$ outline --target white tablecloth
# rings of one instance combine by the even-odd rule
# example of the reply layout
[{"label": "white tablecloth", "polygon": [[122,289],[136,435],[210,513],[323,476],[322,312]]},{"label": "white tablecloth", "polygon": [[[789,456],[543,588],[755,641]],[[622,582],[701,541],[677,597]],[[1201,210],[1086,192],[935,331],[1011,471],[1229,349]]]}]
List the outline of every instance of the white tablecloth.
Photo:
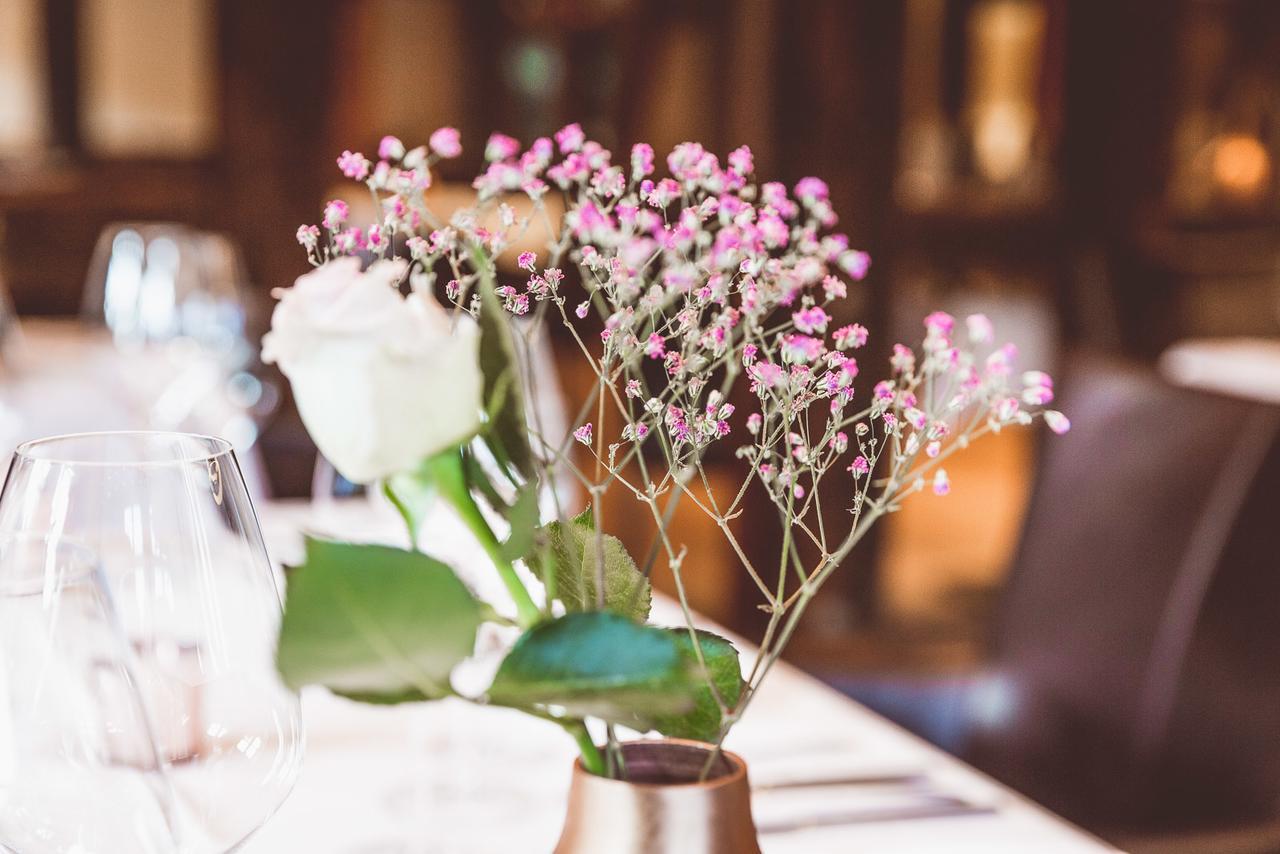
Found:
[{"label": "white tablecloth", "polygon": [[[449,854],[465,852],[550,852],[562,821],[574,746],[556,727],[509,710],[473,707],[459,702],[373,708],[338,699],[317,688],[303,694],[309,747],[295,791],[279,812],[242,850],[247,854]],[[748,759],[753,784],[832,774],[922,773],[932,789],[990,808],[990,813],[896,821],[866,821],[840,826],[761,834],[765,854],[911,854],[917,852],[960,854],[1082,854],[1114,850],[795,669],[783,665],[775,671],[727,745]],[[909,787],[864,785],[759,791],[753,800],[757,823],[763,828],[837,810],[874,811],[918,804]],[[300,505],[272,504],[262,508],[263,527],[276,560],[296,561],[302,527],[360,529],[367,538],[391,538],[394,527],[376,508],[344,507],[326,516]],[[468,539],[450,518],[434,521],[425,535],[429,549],[456,564],[468,560]],[[668,600],[655,605],[656,622],[679,624],[679,614]],[[482,567],[471,583],[485,583]],[[746,660],[752,649],[741,645]]]}]

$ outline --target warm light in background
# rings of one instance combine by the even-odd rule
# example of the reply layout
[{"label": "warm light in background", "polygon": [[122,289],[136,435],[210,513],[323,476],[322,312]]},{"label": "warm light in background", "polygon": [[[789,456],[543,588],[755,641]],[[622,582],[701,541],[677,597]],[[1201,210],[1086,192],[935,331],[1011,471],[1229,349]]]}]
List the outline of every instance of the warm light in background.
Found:
[{"label": "warm light in background", "polygon": [[1231,195],[1247,199],[1261,195],[1268,185],[1271,173],[1270,157],[1266,148],[1256,137],[1246,134],[1227,134],[1216,140],[1213,156],[1213,174],[1216,182],[1223,190]]},{"label": "warm light in background", "polygon": [[1042,4],[1004,0],[987,0],[974,8],[970,20],[969,38],[971,47],[970,78],[971,115],[975,164],[979,173],[991,183],[1005,183],[1021,175],[1029,163],[1037,122],[1036,95],[1039,73],[1039,56],[1044,36],[1046,13]]}]

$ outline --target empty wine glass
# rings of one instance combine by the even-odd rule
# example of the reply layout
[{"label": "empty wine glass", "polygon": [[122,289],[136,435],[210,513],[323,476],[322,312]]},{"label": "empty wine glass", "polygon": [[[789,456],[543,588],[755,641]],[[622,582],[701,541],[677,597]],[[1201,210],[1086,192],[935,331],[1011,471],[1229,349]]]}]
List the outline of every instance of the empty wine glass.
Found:
[{"label": "empty wine glass", "polygon": [[251,487],[258,496],[267,494],[265,469],[255,446],[263,423],[279,400],[276,389],[249,371],[256,352],[246,332],[247,315],[254,302],[242,253],[229,236],[176,223],[112,223],[101,232],[85,280],[81,317],[88,327],[103,327],[110,334],[119,392],[131,403],[137,417],[128,426],[154,430],[211,433],[228,438],[237,449]]},{"label": "empty wine glass", "polygon": [[91,551],[67,540],[30,535],[1,535],[0,540],[0,849],[25,853],[120,850],[172,851],[171,804],[151,732],[129,665],[129,653]]},{"label": "empty wine glass", "polygon": [[[127,674],[116,681],[135,690],[149,734],[83,760],[92,768],[110,774],[122,768],[149,768],[159,796],[150,798],[170,835],[164,845],[145,849],[132,836],[101,848],[51,847],[48,851],[175,851],[184,854],[218,854],[235,849],[271,816],[290,791],[300,764],[302,745],[298,700],[279,680],[274,667],[274,651],[282,604],[281,584],[272,567],[232,447],[221,439],[180,433],[127,432],[70,435],[24,443],[16,451],[0,497],[0,534],[74,539],[92,551],[123,640]],[[7,689],[20,697],[41,689],[39,682],[16,682]],[[72,840],[82,816],[74,812],[58,820]],[[69,697],[73,717],[83,718],[90,696]],[[78,737],[55,721],[43,722],[64,740]],[[22,653],[25,640],[4,635],[10,652]],[[29,736],[15,721],[9,731],[17,742]],[[55,773],[74,778],[79,761]],[[76,631],[60,619],[53,631]],[[64,679],[62,663],[50,665]]]},{"label": "empty wine glass", "polygon": [[230,370],[241,368],[253,354],[245,336],[247,274],[238,248],[227,236],[174,223],[114,223],[103,229],[91,259],[84,288],[82,318],[92,324],[105,324],[120,347],[189,342]]}]

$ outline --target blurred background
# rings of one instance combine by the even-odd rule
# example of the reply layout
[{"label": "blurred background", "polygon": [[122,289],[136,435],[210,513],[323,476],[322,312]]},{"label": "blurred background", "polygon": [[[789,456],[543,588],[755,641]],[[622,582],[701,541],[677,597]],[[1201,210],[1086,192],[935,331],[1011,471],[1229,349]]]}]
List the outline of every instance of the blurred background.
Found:
[{"label": "blurred background", "polygon": [[[792,183],[807,174],[827,179],[842,227],[874,260],[847,313],[873,330],[873,348],[917,337],[926,311],[985,312],[1020,348],[1023,364],[1060,372],[1060,403],[1077,428],[1055,443],[1024,431],[986,439],[951,465],[952,495],[919,499],[889,520],[824,593],[789,655],[794,662],[1091,829],[1142,850],[1280,850],[1271,832],[1280,813],[1280,542],[1280,175],[1280,3],[1258,0],[493,0],[1,0],[0,26],[0,354],[5,441],[76,429],[147,426],[220,432],[237,442],[258,495],[288,499],[331,490],[279,376],[259,365],[256,345],[270,312],[270,292],[306,270],[293,230],[315,220],[340,179],[333,160],[344,148],[371,151],[385,132],[416,146],[442,124],[461,128],[466,152],[437,178],[442,192],[478,173],[486,134],[499,129],[528,142],[574,120],[616,153],[641,140],[662,151],[691,138],[720,153],[750,144],[759,175]],[[681,523],[696,608],[750,636],[764,621],[716,528],[693,515]],[[744,541],[764,554],[777,545],[771,519],[744,519]],[[630,530],[622,503],[613,517],[634,549],[647,549],[651,532]],[[560,380],[570,398],[589,377],[564,358]]]}]

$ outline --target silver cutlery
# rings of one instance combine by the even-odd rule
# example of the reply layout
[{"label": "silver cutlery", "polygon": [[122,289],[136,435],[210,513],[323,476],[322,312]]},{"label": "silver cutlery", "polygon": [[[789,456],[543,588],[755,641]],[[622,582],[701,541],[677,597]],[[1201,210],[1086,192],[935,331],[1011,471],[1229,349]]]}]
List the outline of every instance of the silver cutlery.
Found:
[{"label": "silver cutlery", "polygon": [[932,798],[926,802],[901,806],[865,809],[818,814],[797,819],[762,822],[757,822],[757,832],[762,835],[773,835],[826,827],[850,826],[866,824],[968,816],[992,815],[998,811],[994,806],[971,803],[958,798],[944,796]]}]

